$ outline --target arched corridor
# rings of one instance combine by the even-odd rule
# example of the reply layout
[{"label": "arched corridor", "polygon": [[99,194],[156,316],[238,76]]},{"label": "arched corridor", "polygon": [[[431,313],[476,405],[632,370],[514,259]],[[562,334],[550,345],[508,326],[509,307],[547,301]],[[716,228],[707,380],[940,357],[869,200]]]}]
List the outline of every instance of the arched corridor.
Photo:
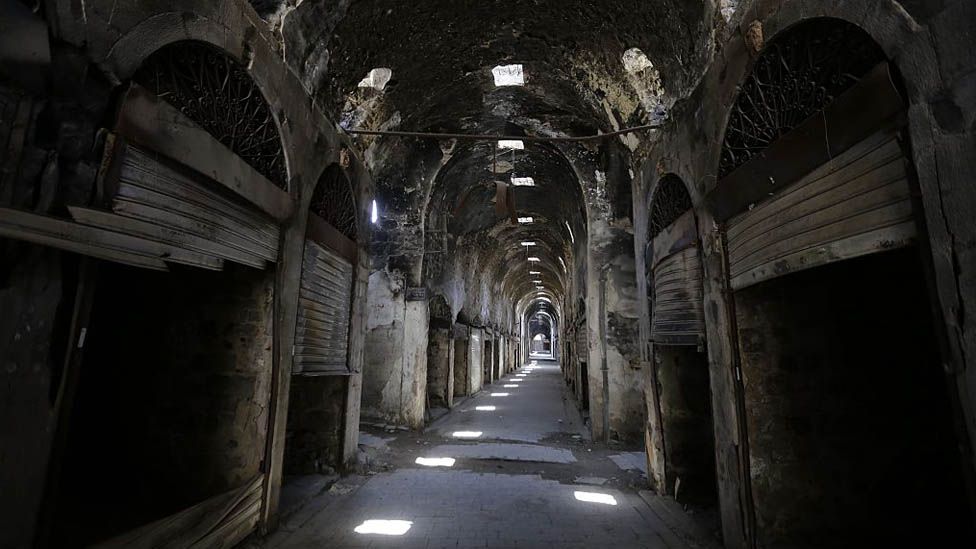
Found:
[{"label": "arched corridor", "polygon": [[886,546],[976,547],[976,322],[976,190],[975,3],[962,1],[696,0],[502,2],[326,0],[10,0],[0,3],[0,311],[0,549],[80,547],[725,547],[731,549],[808,549]]}]

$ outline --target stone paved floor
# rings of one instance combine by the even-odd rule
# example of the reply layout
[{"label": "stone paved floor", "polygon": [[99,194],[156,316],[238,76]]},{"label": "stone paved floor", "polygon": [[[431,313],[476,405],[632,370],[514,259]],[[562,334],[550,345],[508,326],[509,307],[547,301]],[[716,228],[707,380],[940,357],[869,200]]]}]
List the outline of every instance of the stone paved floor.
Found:
[{"label": "stone paved floor", "polygon": [[[602,448],[589,441],[556,365],[539,361],[489,386],[422,433],[378,434],[386,438],[371,448],[370,475],[347,477],[283,522],[279,531],[256,545],[268,548],[439,547],[680,548],[697,546],[699,542],[663,519],[636,494],[646,483],[637,471],[621,469],[609,458],[622,450]],[[418,465],[416,458],[439,459],[437,468]],[[380,440],[371,435],[363,440]]]}]

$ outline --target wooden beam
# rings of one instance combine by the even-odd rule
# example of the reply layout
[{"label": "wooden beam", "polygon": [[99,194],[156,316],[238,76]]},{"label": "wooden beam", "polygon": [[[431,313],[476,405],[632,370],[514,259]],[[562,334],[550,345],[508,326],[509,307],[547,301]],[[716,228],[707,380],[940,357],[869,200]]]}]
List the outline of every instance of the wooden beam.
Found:
[{"label": "wooden beam", "polygon": [[70,221],[9,208],[0,208],[0,236],[34,243],[122,264],[159,271],[167,271],[164,253],[152,243],[145,240],[95,227],[80,225]]},{"label": "wooden beam", "polygon": [[117,117],[115,132],[136,143],[153,150],[200,173],[233,192],[280,222],[291,215],[293,208],[291,197],[178,110],[140,86],[132,84],[126,92]]},{"label": "wooden beam", "polygon": [[149,239],[168,249],[179,250],[181,259],[190,254],[194,257],[201,258],[209,256],[232,261],[256,268],[262,269],[266,267],[266,262],[261,258],[237,249],[191,234],[138,219],[118,215],[108,212],[78,207],[69,207],[70,213],[78,222],[95,227],[102,227],[131,234],[141,239]]},{"label": "wooden beam", "polygon": [[307,238],[334,251],[354,265],[358,263],[358,248],[357,244],[316,214],[309,212],[306,230],[306,234]]}]

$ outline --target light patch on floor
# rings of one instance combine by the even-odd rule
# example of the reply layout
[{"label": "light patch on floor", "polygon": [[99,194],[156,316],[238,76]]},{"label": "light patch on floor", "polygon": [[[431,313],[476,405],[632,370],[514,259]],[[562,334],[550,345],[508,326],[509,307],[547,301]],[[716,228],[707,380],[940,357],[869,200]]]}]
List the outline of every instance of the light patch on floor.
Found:
[{"label": "light patch on floor", "polygon": [[475,445],[450,445],[438,446],[432,449],[431,453],[437,455],[450,455],[456,458],[486,460],[495,460],[567,464],[574,463],[577,461],[571,450],[528,444],[487,443],[482,442]]},{"label": "light patch on floor", "polygon": [[617,501],[615,497],[611,495],[592,492],[575,491],[574,496],[577,500],[585,502],[617,506]]},{"label": "light patch on floor", "polygon": [[413,521],[395,520],[384,520],[373,519],[365,521],[353,530],[359,534],[371,534],[393,536],[401,536],[407,533],[412,526]]},{"label": "light patch on floor", "polygon": [[456,462],[454,458],[447,457],[439,458],[432,458],[418,457],[415,461],[416,464],[428,467],[453,467]]}]

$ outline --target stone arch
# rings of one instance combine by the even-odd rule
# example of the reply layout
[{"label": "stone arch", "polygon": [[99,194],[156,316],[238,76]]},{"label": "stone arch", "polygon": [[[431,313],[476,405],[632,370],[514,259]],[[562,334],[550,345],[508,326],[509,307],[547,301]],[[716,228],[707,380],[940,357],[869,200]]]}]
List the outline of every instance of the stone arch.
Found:
[{"label": "stone arch", "polygon": [[733,103],[725,129],[718,174],[721,179],[762,152],[767,147],[823,108],[854,85],[886,57],[878,44],[864,31],[852,23],[832,18],[814,18],[796,24],[767,42],[754,62]]},{"label": "stone arch", "polygon": [[209,43],[195,40],[180,40],[163,46],[147,56],[132,76],[133,80],[169,103],[199,125],[238,156],[280,188],[287,189],[287,174],[282,140],[269,104],[243,65],[223,51]]},{"label": "stone arch", "polygon": [[[172,11],[154,14],[132,27],[96,57],[96,61],[120,81],[130,80],[149,57],[168,46],[182,42],[191,42],[207,44],[232,60],[247,74],[263,98],[278,97],[284,86],[280,80],[282,75],[275,70],[273,54],[270,49],[255,47],[254,30],[249,21],[229,3],[216,3],[207,7],[218,13],[206,13],[207,8],[201,7],[199,12]],[[299,158],[293,158],[294,144],[291,140],[291,131],[282,124],[286,114],[279,107],[270,110],[283,152],[285,179],[283,185],[272,179],[279,187],[287,190],[291,174],[301,162]]]},{"label": "stone arch", "polygon": [[309,211],[326,221],[355,243],[359,240],[360,225],[357,213],[360,211],[357,206],[355,193],[352,182],[344,170],[337,164],[333,163],[326,167],[319,179],[313,192],[309,205]]},{"label": "stone arch", "polygon": [[687,187],[680,177],[674,174],[666,174],[657,183],[651,193],[650,206],[648,217],[648,236],[647,241],[651,242],[656,235],[663,229],[672,224],[675,220],[693,207],[692,198]]}]

